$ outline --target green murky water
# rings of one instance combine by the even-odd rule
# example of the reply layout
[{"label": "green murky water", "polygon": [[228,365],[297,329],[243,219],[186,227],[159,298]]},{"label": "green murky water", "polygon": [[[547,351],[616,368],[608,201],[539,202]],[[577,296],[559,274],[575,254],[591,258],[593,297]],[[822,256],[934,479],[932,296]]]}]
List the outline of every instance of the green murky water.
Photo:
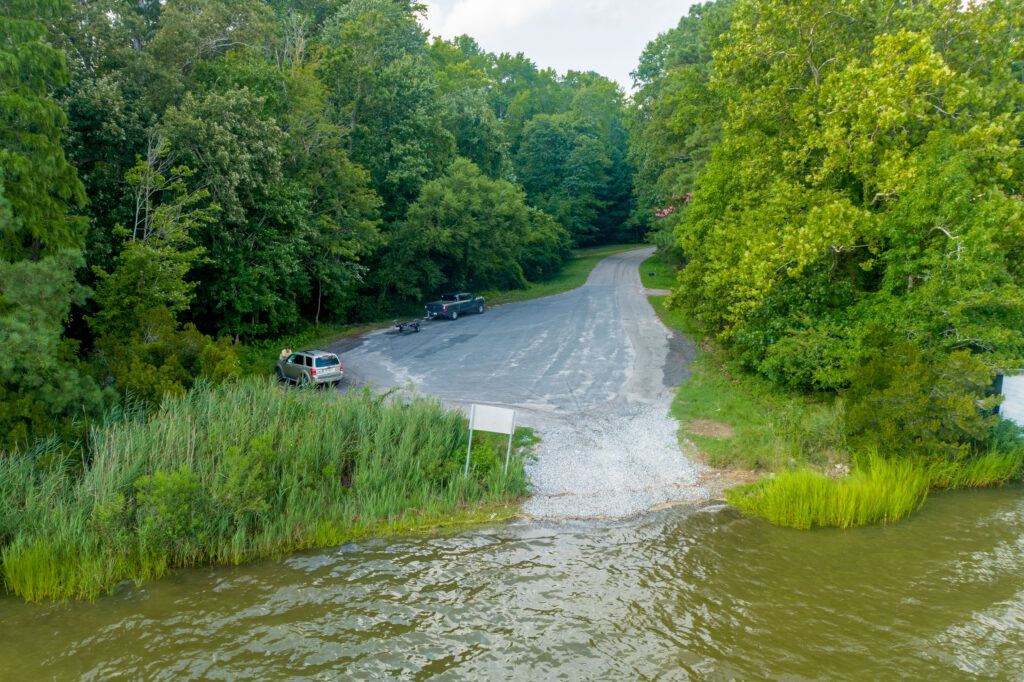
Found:
[{"label": "green murky water", "polygon": [[0,679],[226,679],[471,678],[856,679],[1024,679],[1024,487],[937,495],[920,512],[897,526],[848,531],[790,532],[742,517],[729,508],[669,509],[639,519],[617,522],[521,522],[441,536],[368,541],[243,567],[190,570],[142,587],[127,585],[109,598],[66,606],[30,606],[12,598],[0,598]]}]

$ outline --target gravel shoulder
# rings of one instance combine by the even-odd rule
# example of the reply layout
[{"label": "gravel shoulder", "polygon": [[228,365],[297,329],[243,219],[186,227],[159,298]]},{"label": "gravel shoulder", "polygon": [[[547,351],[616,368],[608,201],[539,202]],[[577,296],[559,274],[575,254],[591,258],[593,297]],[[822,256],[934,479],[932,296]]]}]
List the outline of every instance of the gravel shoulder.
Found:
[{"label": "gravel shoulder", "polygon": [[523,514],[536,518],[623,518],[674,502],[703,503],[709,499],[709,489],[701,483],[705,470],[693,451],[683,455],[678,438],[679,423],[668,413],[674,389],[688,374],[686,367],[696,356],[696,348],[681,334],[664,326],[648,302],[638,272],[639,264],[654,252],[651,248],[611,255],[597,264],[584,286],[564,294],[491,308],[484,314],[425,324],[420,333],[398,335],[382,330],[329,347],[340,355],[350,382],[371,383],[382,388],[405,385],[463,408],[475,402],[516,408],[519,423],[533,427],[542,439],[527,470],[533,494],[523,505]]}]

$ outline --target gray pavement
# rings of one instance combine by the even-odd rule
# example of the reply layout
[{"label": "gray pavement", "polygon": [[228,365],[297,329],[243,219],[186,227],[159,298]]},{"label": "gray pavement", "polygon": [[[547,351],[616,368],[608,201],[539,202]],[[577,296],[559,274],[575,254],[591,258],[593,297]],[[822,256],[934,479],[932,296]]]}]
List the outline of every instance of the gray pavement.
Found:
[{"label": "gray pavement", "polygon": [[650,305],[636,269],[654,250],[643,249],[610,256],[597,265],[583,287],[547,298],[489,308],[484,314],[426,322],[418,333],[372,332],[357,340],[346,340],[329,348],[340,355],[349,383],[372,383],[381,388],[405,386],[461,407],[475,402],[517,408],[520,423],[533,426],[542,438],[537,461],[527,466],[534,496],[524,504],[524,513],[538,517],[629,516],[672,501],[703,501],[708,495],[697,483],[698,464],[681,454],[676,436],[678,425],[668,414],[673,388],[686,377],[696,352],[690,340],[662,325]]}]

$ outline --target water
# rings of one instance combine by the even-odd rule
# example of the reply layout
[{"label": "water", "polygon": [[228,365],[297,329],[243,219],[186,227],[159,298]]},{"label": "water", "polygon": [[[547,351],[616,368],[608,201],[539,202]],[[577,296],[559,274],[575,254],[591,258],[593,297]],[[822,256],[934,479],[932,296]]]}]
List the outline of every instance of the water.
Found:
[{"label": "water", "polygon": [[668,509],[635,520],[543,523],[524,521],[447,535],[367,541],[248,566],[180,571],[168,579],[138,587],[128,585],[98,602],[40,607],[0,598],[0,679],[337,679],[358,678],[709,679],[1024,679],[1024,487],[935,495],[920,513],[897,525],[849,531],[800,532],[775,528],[725,507]]}]

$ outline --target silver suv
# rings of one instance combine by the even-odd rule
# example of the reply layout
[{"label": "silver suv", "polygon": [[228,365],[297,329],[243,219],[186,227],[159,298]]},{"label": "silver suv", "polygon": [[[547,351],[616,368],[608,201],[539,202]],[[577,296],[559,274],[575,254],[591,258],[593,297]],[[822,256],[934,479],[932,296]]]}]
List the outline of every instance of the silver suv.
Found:
[{"label": "silver suv", "polygon": [[287,380],[297,384],[306,384],[313,385],[339,382],[343,376],[343,368],[337,355],[324,350],[309,350],[285,354],[276,363],[276,373],[279,380]]}]

